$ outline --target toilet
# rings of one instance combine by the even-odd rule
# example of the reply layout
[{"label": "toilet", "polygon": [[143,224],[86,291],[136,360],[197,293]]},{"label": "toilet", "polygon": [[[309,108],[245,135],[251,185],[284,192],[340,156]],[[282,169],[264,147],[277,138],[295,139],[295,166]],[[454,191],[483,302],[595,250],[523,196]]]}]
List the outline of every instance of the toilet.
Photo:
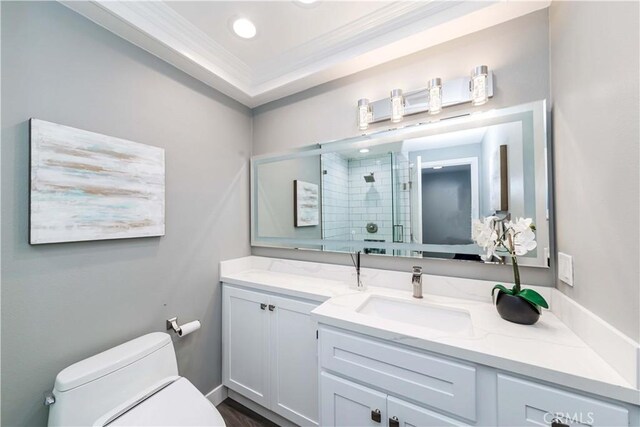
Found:
[{"label": "toilet", "polygon": [[170,336],[165,333],[158,332],[145,335],[69,366],[57,375],[53,392],[55,402],[50,405],[48,426],[225,426],[224,420],[213,404],[185,378],[179,376],[174,349]]}]

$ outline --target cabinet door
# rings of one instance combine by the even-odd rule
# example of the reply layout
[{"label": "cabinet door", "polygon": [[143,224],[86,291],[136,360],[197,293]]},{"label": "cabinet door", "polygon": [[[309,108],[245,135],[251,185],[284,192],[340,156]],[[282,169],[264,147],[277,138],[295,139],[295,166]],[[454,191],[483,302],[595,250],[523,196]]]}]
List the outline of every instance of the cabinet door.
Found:
[{"label": "cabinet door", "polygon": [[287,298],[272,296],[270,300],[269,312],[270,320],[271,378],[271,410],[294,422],[299,425],[317,425],[318,419],[318,378],[316,322],[311,319],[310,313],[317,305]]},{"label": "cabinet door", "polygon": [[322,372],[320,376],[321,410],[321,425],[327,427],[334,426],[354,427],[352,426],[364,427],[368,426],[375,427],[387,426],[386,395],[332,375]]},{"label": "cabinet door", "polygon": [[269,343],[268,339],[269,327],[268,296],[264,294],[232,287],[223,286],[223,382],[225,386],[266,407],[269,405]]},{"label": "cabinet door", "polygon": [[461,426],[465,424],[445,416],[389,396],[387,400],[387,410],[389,418],[388,423],[389,427],[433,427],[456,426]]}]

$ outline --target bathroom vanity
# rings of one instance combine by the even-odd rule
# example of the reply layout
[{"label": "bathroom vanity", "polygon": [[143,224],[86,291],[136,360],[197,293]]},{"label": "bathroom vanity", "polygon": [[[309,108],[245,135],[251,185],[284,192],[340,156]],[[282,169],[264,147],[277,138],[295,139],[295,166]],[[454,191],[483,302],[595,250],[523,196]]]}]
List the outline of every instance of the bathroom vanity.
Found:
[{"label": "bathroom vanity", "polygon": [[[500,319],[488,296],[492,282],[424,275],[425,296],[421,301],[411,297],[411,273],[362,269],[367,291],[353,289],[353,267],[253,257],[222,262],[221,279],[223,290],[223,383],[229,390],[298,425],[348,426],[553,425],[627,426],[640,424],[637,362],[638,345],[612,333],[606,343],[616,351],[616,361],[596,344],[593,348],[564,323],[580,316],[554,288],[536,288],[562,312],[545,311],[536,326],[515,325]],[[596,316],[582,321],[594,331],[600,327]]]}]

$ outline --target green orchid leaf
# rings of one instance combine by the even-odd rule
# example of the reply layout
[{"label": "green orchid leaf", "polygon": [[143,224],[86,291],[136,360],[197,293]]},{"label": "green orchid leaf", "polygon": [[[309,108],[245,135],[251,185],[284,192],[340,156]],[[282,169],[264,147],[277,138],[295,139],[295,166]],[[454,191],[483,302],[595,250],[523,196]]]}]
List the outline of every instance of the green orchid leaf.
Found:
[{"label": "green orchid leaf", "polygon": [[548,304],[544,298],[539,293],[534,290],[530,289],[522,289],[518,295],[520,297],[533,304],[537,306],[543,307],[547,309],[549,308]]},{"label": "green orchid leaf", "polygon": [[500,291],[510,295],[513,295],[513,291],[509,289],[508,290],[505,286],[498,284],[499,285],[495,285],[491,292],[492,298],[496,289],[497,289]]}]

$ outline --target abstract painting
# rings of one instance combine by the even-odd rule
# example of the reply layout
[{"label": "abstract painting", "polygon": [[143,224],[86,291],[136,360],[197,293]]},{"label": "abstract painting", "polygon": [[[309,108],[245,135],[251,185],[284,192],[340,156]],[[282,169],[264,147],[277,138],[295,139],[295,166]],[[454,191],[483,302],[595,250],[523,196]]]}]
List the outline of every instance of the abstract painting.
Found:
[{"label": "abstract painting", "polygon": [[294,223],[295,227],[315,226],[319,225],[319,186],[316,184],[306,182],[298,180],[294,180]]},{"label": "abstract painting", "polygon": [[165,172],[164,149],[95,133],[36,119],[30,119],[30,153],[31,157],[30,192],[30,244],[36,244],[159,236],[165,234]]}]

